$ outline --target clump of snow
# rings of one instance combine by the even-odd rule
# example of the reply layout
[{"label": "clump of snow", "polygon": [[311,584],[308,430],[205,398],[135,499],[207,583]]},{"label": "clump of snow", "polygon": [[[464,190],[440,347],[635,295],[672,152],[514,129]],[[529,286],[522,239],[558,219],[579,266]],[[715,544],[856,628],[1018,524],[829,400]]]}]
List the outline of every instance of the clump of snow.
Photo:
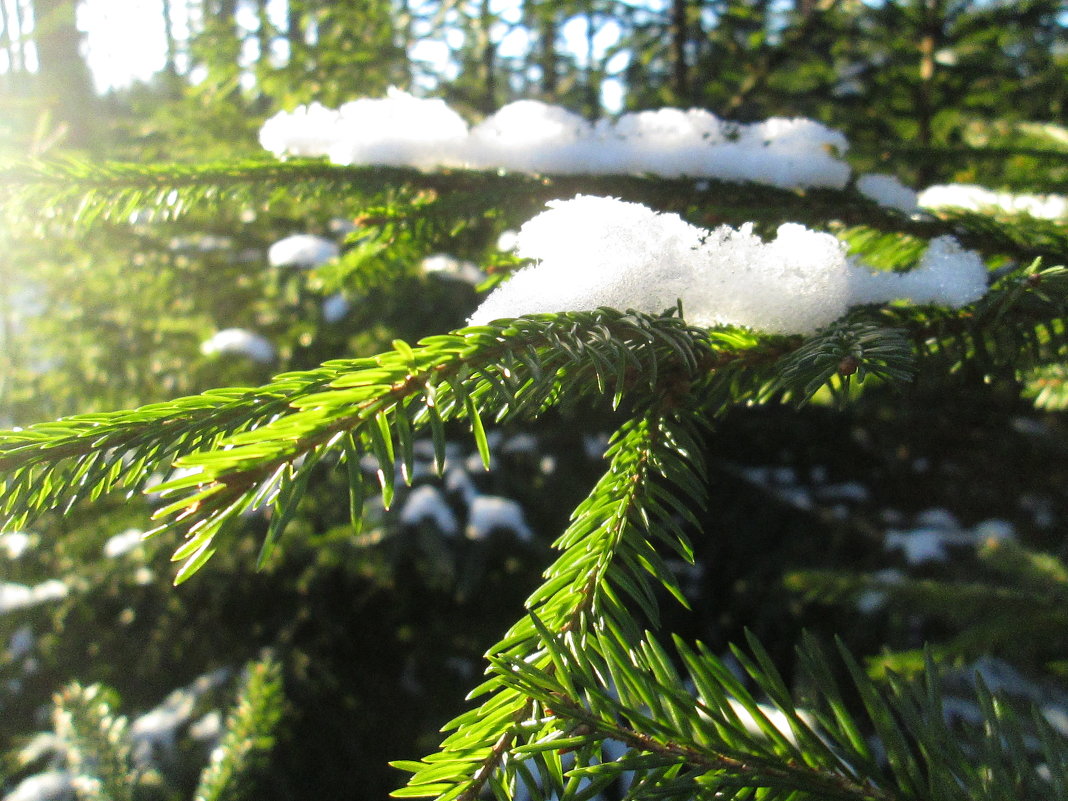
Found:
[{"label": "clump of snow", "polygon": [[441,100],[416,98],[402,91],[391,89],[385,99],[360,99],[345,104],[335,111],[316,104],[300,107],[292,112],[281,112],[265,122],[260,132],[260,143],[267,149],[279,155],[315,156],[326,155],[337,164],[376,164],[396,166],[434,167],[453,159],[467,137],[467,126],[464,120]]},{"label": "clump of snow", "polygon": [[890,550],[900,550],[910,566],[932,562],[944,562],[947,558],[946,545],[968,545],[972,539],[962,532],[948,531],[937,528],[926,528],[922,527],[908,530],[889,530],[884,537],[884,547]]},{"label": "clump of snow", "polygon": [[400,518],[402,524],[415,526],[429,520],[445,535],[450,536],[457,534],[459,528],[456,518],[440,490],[433,485],[425,484],[416,488],[409,494],[401,511]]},{"label": "clump of snow", "polygon": [[513,532],[517,539],[527,542],[533,538],[533,534],[526,522],[521,506],[514,500],[498,496],[478,495],[472,499],[469,509],[468,521],[465,534],[469,540],[483,540],[496,530],[503,529]]},{"label": "clump of snow", "polygon": [[350,303],[346,297],[340,293],[336,293],[326,298],[322,303],[321,309],[324,321],[328,323],[334,323],[344,318],[348,313],[351,307]]},{"label": "clump of snow", "polygon": [[424,273],[446,279],[454,280],[474,285],[480,284],[486,280],[486,274],[470,261],[462,260],[448,254],[439,253],[427,257],[420,262],[420,267]]},{"label": "clump of snow", "polygon": [[517,242],[518,232],[512,229],[507,229],[500,234],[497,240],[496,245],[497,249],[501,251],[511,251],[515,249]]},{"label": "clump of snow", "polygon": [[467,471],[459,467],[450,467],[445,471],[444,485],[447,493],[459,496],[468,505],[472,504],[478,496],[478,492],[470,475]]},{"label": "clump of snow", "polygon": [[440,100],[422,100],[392,88],[385,99],[359,99],[334,111],[315,104],[275,115],[262,126],[259,138],[263,147],[279,156],[326,155],[338,164],[377,164],[425,169],[457,167],[571,174],[641,174],[758,182],[786,188],[809,187],[844,187],[850,175],[849,167],[832,153],[848,150],[846,137],[812,120],[779,118],[751,124],[731,124],[704,110],[670,108],[624,114],[617,121],[601,120],[595,125],[564,108],[529,99],[510,103],[469,130],[463,119]]},{"label": "clump of snow", "polygon": [[978,300],[986,293],[987,270],[979,256],[974,252],[964,250],[953,237],[943,236],[931,241],[926,252],[915,269],[905,273],[891,272],[868,273],[857,269],[853,283],[853,303],[881,303],[896,299],[908,300],[916,304],[936,304],[959,308]]},{"label": "clump of snow", "polygon": [[534,100],[521,100],[506,105],[472,129],[463,152],[466,162],[475,168],[501,168],[513,171],[563,173],[588,172],[587,165],[594,156],[592,126],[582,117],[561,107]]},{"label": "clump of snow", "polygon": [[109,538],[106,542],[103,549],[104,555],[109,558],[116,558],[126,554],[140,546],[143,542],[143,531],[139,529],[129,529]]},{"label": "clump of snow", "polygon": [[68,771],[60,770],[52,770],[30,776],[23,780],[9,793],[3,797],[3,801],[75,801],[77,785],[76,777]]},{"label": "clump of snow", "polygon": [[918,194],[918,206],[929,209],[959,209],[984,213],[997,212],[1015,214],[1024,213],[1036,218],[1055,220],[1068,218],[1068,198],[1058,195],[1016,194],[991,190],[977,185],[964,184],[932,185]]},{"label": "clump of snow", "polygon": [[811,231],[798,224],[783,224],[774,240],[764,243],[747,224],[736,230],[725,225],[710,231],[689,224],[675,214],[658,213],[641,205],[610,198],[580,195],[570,200],[549,202],[549,209],[521,226],[517,254],[537,262],[522,270],[488,296],[470,319],[472,326],[533,313],[592,310],[603,306],[659,313],[681,301],[689,323],[702,326],[737,325],[773,333],[810,333],[843,315],[853,305],[907,299],[917,303],[938,303],[958,307],[977,300],[986,292],[986,269],[976,254],[964,251],[949,236],[934,240],[918,268],[908,273],[872,273],[849,262],[843,244],[830,234]]},{"label": "clump of snow", "polygon": [[160,704],[134,720],[130,726],[130,735],[133,742],[133,759],[139,766],[146,767],[156,765],[161,760],[168,760],[174,756],[179,729],[190,723],[199,700],[208,692],[220,686],[228,678],[230,671],[224,667],[198,677],[190,685],[172,691]]},{"label": "clump of snow", "polygon": [[859,192],[884,207],[896,209],[906,214],[910,214],[916,211],[918,206],[918,197],[915,191],[902,184],[896,176],[884,174],[867,174],[857,178],[856,187]]},{"label": "clump of snow", "polygon": [[1016,527],[1009,521],[994,518],[982,521],[972,528],[973,535],[981,542],[988,543],[996,543],[1016,539]]},{"label": "clump of snow", "polygon": [[11,582],[0,582],[0,614],[19,609],[33,606],[50,601],[64,599],[69,593],[68,585],[57,579],[50,579],[33,586]]},{"label": "clump of snow", "polygon": [[0,551],[4,551],[8,559],[13,560],[17,560],[36,545],[37,541],[37,536],[26,532],[16,531],[0,533]]},{"label": "clump of snow", "polygon": [[929,562],[938,562],[947,560],[947,547],[958,547],[973,548],[983,545],[1014,539],[1016,535],[1015,527],[1010,522],[999,519],[989,519],[981,521],[969,529],[961,526],[956,517],[948,510],[938,507],[925,510],[916,515],[913,529],[889,529],[884,538],[884,547],[889,550],[898,550],[903,553],[907,562],[914,565]]},{"label": "clump of snow", "polygon": [[261,363],[271,363],[275,357],[274,346],[263,336],[241,328],[228,328],[218,332],[201,344],[201,352],[206,355],[223,354],[244,356]]},{"label": "clump of snow", "polygon": [[335,242],[315,235],[307,234],[296,234],[287,237],[273,244],[268,251],[268,263],[274,267],[292,266],[306,268],[316,267],[331,260],[339,255],[339,247]]},{"label": "clump of snow", "polygon": [[16,660],[30,653],[34,646],[36,641],[32,628],[27,625],[23,625],[14,632],[11,636],[8,645],[8,655],[12,660]]},{"label": "clump of snow", "polygon": [[210,711],[189,726],[188,734],[191,738],[200,742],[215,743],[220,739],[224,731],[224,720],[218,709]]},{"label": "clump of snow", "polygon": [[[887,600],[887,591],[879,589],[869,589],[859,594],[856,601],[856,609],[864,614],[870,614],[876,612],[884,606]],[[905,579],[905,573],[892,567],[884,570],[876,572],[872,577],[884,586],[899,584]]]}]

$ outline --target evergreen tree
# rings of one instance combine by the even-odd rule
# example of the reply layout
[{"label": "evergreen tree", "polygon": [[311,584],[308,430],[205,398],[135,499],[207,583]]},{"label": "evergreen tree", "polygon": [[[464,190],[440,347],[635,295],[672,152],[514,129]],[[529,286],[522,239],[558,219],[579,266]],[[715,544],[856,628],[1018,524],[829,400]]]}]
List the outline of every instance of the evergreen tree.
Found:
[{"label": "evergreen tree", "polygon": [[[315,159],[239,156],[217,161],[127,163],[58,159],[12,163],[0,176],[5,261],[0,282],[0,412],[0,524],[11,567],[0,590],[22,605],[0,618],[5,789],[44,770],[82,795],[113,798],[281,798],[343,793],[443,798],[684,798],[1003,799],[1068,797],[1065,697],[1064,431],[1068,233],[1062,222],[958,211],[915,218],[877,205],[855,188],[784,190],[749,182],[332,165]],[[625,198],[703,225],[752,223],[765,235],[784,220],[835,233],[855,255],[884,270],[908,272],[932,239],[949,234],[984,256],[989,291],[965,308],[869,303],[806,335],[690,324],[686,309],[561,311],[465,326],[480,293],[523,265],[499,240],[556,200],[581,193]],[[833,76],[811,53],[836,32],[892,14],[935,13],[960,50],[987,34],[964,23],[996,10],[939,4],[799,4],[788,12],[744,1],[711,18],[680,2],[661,20],[629,11],[633,74],[656,77],[628,95],[716,98],[746,114],[830,107]],[[291,4],[285,32],[260,8],[257,31],[238,31],[233,3],[216,19],[230,48],[195,103],[232,92],[235,116],[256,105],[238,90],[240,37],[290,41],[288,65],[251,64],[264,97],[309,100],[316,86],[347,100],[347,76],[361,74],[380,91],[408,64],[388,4]],[[213,755],[187,747],[142,762],[152,712],[127,722],[117,709],[166,711],[187,726],[225,694],[213,669],[251,661]],[[473,4],[465,49],[472,66],[442,92],[489,112],[512,92],[495,48],[495,7]],[[1057,187],[1056,150],[1008,122],[991,149],[962,155],[963,169],[1033,181],[1032,188]],[[937,68],[924,90],[922,61],[886,27],[878,40],[902,57],[894,91],[930,91],[932,143],[974,112]],[[600,65],[565,70],[550,41],[532,49],[546,96],[596,87]],[[295,232],[332,236],[341,253],[310,270],[266,256],[269,244]],[[268,338],[262,361],[203,347],[215,333],[239,328]],[[58,693],[49,754],[31,748],[35,696]],[[530,5],[545,38],[573,12],[597,21],[607,5]],[[756,66],[703,84],[700,66],[746,37],[737,63]],[[646,60],[638,48],[645,23],[680,38]],[[857,160],[914,123],[903,106]],[[1008,92],[1020,63],[1006,58],[990,82]],[[1053,46],[1032,67],[1052,83]],[[479,267],[483,286],[447,280]],[[45,634],[25,649],[23,626]]]}]

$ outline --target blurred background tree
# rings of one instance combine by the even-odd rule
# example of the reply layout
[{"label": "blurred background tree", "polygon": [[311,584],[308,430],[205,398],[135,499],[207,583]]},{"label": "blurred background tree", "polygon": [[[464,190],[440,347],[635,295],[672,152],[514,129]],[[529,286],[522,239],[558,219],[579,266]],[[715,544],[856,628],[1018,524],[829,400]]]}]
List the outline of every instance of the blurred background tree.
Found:
[{"label": "blurred background tree", "polygon": [[[161,0],[154,27],[122,27],[121,38],[159,41],[155,74],[94,89],[93,56],[124,21],[121,5],[101,0],[0,0],[0,159],[76,155],[132,161],[262,158],[255,133],[270,114],[314,101],[331,106],[396,88],[444,98],[473,121],[514,99],[536,96],[596,119],[623,110],[696,105],[737,121],[801,114],[845,132],[856,169],[892,172],[915,187],[950,180],[1032,192],[1068,192],[1066,4],[1057,0],[627,0]],[[49,726],[41,711],[69,681],[113,687],[112,706],[129,715],[148,791],[169,798],[190,798],[219,729],[208,725],[238,689],[241,667],[270,652],[281,669],[280,721],[267,772],[249,777],[250,798],[380,797],[403,780],[385,762],[426,754],[483,667],[479,657],[516,615],[548,560],[548,545],[600,471],[601,438],[616,420],[602,409],[499,434],[502,456],[488,474],[466,465],[474,446],[453,444],[461,468],[436,487],[463,530],[470,522],[470,493],[517,500],[534,537],[506,526],[481,540],[466,539],[442,524],[374,507],[361,536],[349,530],[343,479],[324,470],[264,571],[251,569],[267,521],[250,515],[238,544],[176,592],[163,547],[152,541],[116,557],[115,534],[146,528],[154,499],[133,497],[43,518],[31,531],[0,534],[0,597],[59,578],[65,589],[35,604],[6,604],[0,623],[0,793],[63,761],[65,744],[32,737]],[[900,394],[872,390],[843,412],[828,407],[736,409],[707,441],[715,503],[697,547],[705,570],[685,573],[694,614],[671,621],[677,631],[721,649],[748,627],[762,638],[789,677],[801,629],[843,637],[872,670],[916,670],[920,644],[932,641],[947,667],[995,665],[1003,682],[1064,712],[1065,628],[1053,615],[1022,630],[973,600],[963,606],[946,581],[1007,587],[1068,556],[1068,441],[1062,411],[1021,401],[1017,374],[956,376]],[[503,260],[496,238],[537,208],[505,206],[490,192],[453,227],[417,227],[429,199],[327,184],[291,197],[284,184],[160,222],[170,199],[86,231],[52,215],[0,223],[0,419],[6,428],[84,411],[131,407],[220,386],[250,385],[333,358],[374,352],[460,326],[479,297],[473,287],[419,266],[437,251],[485,267]],[[269,266],[267,248],[289,233],[316,233],[340,242],[360,225],[385,237],[399,273],[387,292],[331,271]],[[254,330],[271,341],[272,360],[202,353],[201,342],[232,326]],[[747,219],[756,203],[740,188],[736,197],[688,200],[687,216],[706,223]],[[894,536],[926,528],[954,557],[910,560]],[[822,221],[856,243],[878,240],[878,231]],[[404,201],[409,214],[386,226],[375,215]],[[1062,592],[1066,577],[1050,567],[1043,579]],[[336,296],[349,307],[340,317],[323,305]],[[170,708],[171,734],[151,727]],[[913,250],[916,241],[897,235],[892,246]],[[166,707],[175,687],[189,693]]]}]

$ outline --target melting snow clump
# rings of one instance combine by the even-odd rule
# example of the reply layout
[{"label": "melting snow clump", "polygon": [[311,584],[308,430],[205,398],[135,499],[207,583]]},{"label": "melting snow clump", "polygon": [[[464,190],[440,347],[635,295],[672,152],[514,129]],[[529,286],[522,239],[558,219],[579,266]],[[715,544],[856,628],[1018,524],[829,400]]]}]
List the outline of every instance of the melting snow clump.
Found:
[{"label": "melting snow clump", "polygon": [[206,355],[223,354],[246,356],[254,361],[262,363],[271,363],[275,357],[275,352],[273,347],[267,339],[260,335],[241,328],[228,328],[220,331],[201,344],[201,352]]},{"label": "melting snow clump", "polygon": [[339,255],[339,247],[334,241],[310,234],[295,234],[287,237],[273,244],[268,251],[268,263],[274,267],[293,266],[307,268],[313,268],[331,260]]},{"label": "melting snow clump", "polygon": [[610,198],[580,195],[570,200],[549,202],[549,210],[524,223],[518,235],[517,254],[535,261],[489,295],[469,320],[472,325],[537,313],[592,310],[604,306],[659,314],[681,300],[688,323],[701,326],[736,325],[777,334],[808,334],[842,316],[852,305],[887,302],[900,299],[959,307],[978,300],[986,291],[987,270],[977,254],[964,250],[950,237],[935,238],[918,267],[909,273],[873,273],[849,261],[843,244],[830,234],[811,231],[798,224],[783,224],[772,242],[763,242],[748,223],[737,230],[724,225],[710,231],[693,226],[674,214],[656,212],[641,205]]},{"label": "melting snow clump", "polygon": [[327,156],[336,163],[416,167],[420,169],[455,168],[495,169],[572,174],[640,174],[757,182],[785,188],[810,187],[844,188],[851,172],[831,151],[845,152],[849,144],[842,134],[808,119],[773,118],[754,124],[727,123],[706,110],[669,108],[624,114],[617,121],[601,120],[595,125],[566,109],[534,100],[516,100],[470,129],[464,120],[440,99],[420,99],[392,88],[385,99],[359,99],[332,110],[313,104],[275,115],[260,128],[261,146],[279,156]]}]

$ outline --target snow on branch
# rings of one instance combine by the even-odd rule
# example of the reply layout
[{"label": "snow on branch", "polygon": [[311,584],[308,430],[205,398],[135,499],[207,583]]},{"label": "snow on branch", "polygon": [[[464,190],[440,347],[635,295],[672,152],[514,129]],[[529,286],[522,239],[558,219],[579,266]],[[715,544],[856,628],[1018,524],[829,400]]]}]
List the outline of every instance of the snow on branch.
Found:
[{"label": "snow on branch", "polygon": [[1027,214],[1037,219],[1060,220],[1068,221],[1068,198],[1058,195],[1016,194],[991,190],[980,186],[968,184],[932,185],[918,195],[918,204],[925,209],[959,209],[984,213]]},{"label": "snow on branch", "polygon": [[849,261],[844,244],[830,234],[811,231],[798,224],[783,224],[774,240],[764,243],[747,223],[738,230],[724,225],[710,231],[693,226],[674,214],[656,212],[644,206],[611,198],[579,195],[570,200],[550,201],[549,209],[524,224],[518,234],[517,254],[535,261],[489,295],[469,321],[473,325],[532,313],[593,310],[602,306],[658,313],[681,302],[688,323],[701,326],[736,325],[772,333],[810,333],[844,315],[851,306],[903,299],[918,303],[960,307],[978,300],[987,290],[987,270],[977,254],[962,249],[950,236],[933,240],[918,267],[907,273],[875,273]]},{"label": "snow on branch", "polygon": [[632,174],[758,182],[783,188],[814,187],[844,188],[851,171],[833,152],[845,153],[849,145],[844,135],[808,119],[773,118],[756,124],[731,124],[702,109],[681,110],[672,108],[623,114],[617,121],[602,120],[594,124],[563,108],[532,100],[514,101],[472,128],[440,99],[420,99],[393,88],[385,99],[358,99],[333,110],[314,104],[274,115],[260,129],[260,143],[278,156],[326,156],[336,163],[439,168],[503,169],[523,172],[569,174]]}]

